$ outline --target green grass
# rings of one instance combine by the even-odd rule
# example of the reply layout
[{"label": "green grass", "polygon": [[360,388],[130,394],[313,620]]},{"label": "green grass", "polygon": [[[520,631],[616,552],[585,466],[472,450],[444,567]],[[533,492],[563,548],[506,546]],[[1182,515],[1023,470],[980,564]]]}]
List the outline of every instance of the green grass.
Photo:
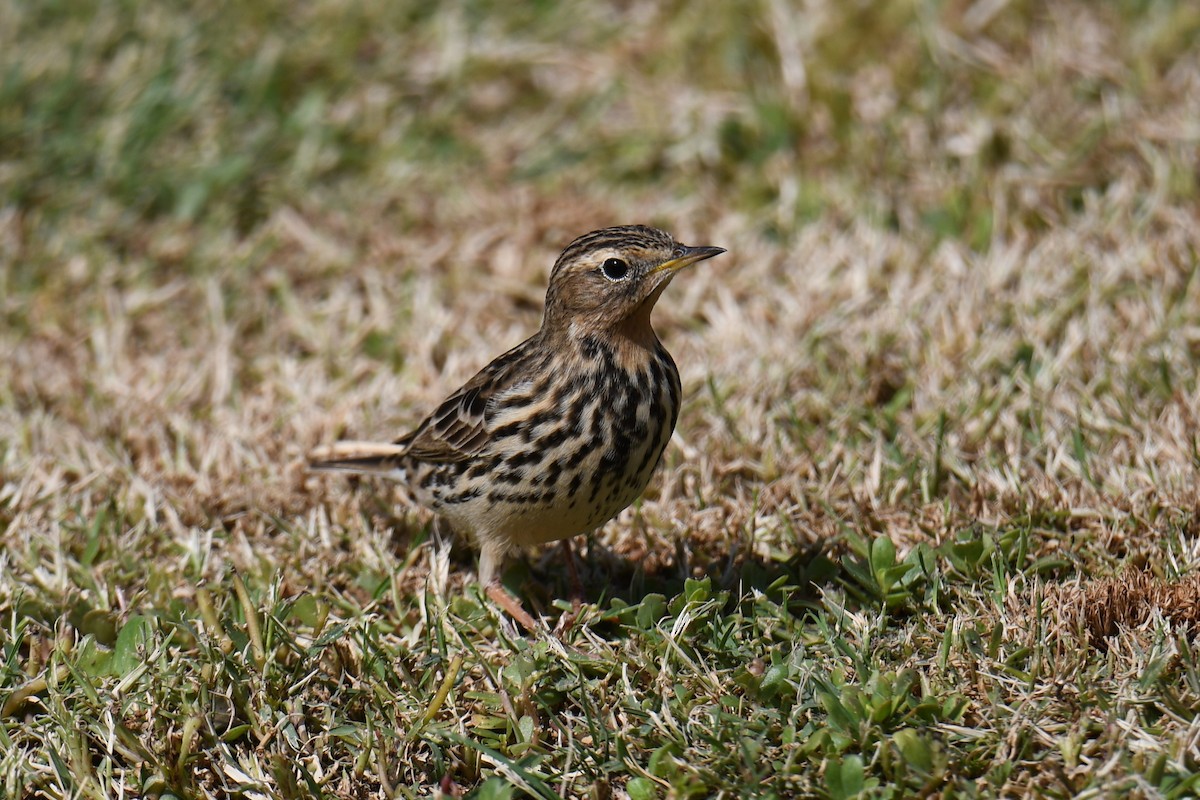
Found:
[{"label": "green grass", "polygon": [[[483,797],[1193,796],[1198,791],[1200,674],[1195,658],[1200,392],[1197,376],[1200,10],[1186,2],[751,4],[218,4],[210,8],[65,1],[0,7],[0,534],[0,797],[426,797],[440,790]],[[659,304],[655,324],[682,369],[686,403],[663,469],[642,500],[586,542],[584,603],[573,610],[557,547],[512,563],[505,580],[555,633],[516,632],[472,586],[469,547],[441,548],[432,520],[380,483],[307,475],[303,454],[334,437],[397,436],[487,360],[535,328],[549,265],[566,241],[595,227],[639,220],[730,252],[677,280]]]}]

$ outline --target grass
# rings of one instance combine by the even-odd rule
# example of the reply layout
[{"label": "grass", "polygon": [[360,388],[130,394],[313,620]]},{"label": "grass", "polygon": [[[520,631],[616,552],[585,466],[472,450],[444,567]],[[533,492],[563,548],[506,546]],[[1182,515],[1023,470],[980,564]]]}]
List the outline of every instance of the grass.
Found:
[{"label": "grass", "polygon": [[[1188,2],[757,4],[330,4],[180,5],[66,1],[0,7],[0,701],[0,797],[356,797],[605,797],[1192,796],[1200,783],[1200,668],[1196,661],[1198,333],[1200,11]],[[529,553],[505,578],[557,634],[517,634],[470,586],[470,551],[444,548],[428,514],[400,503],[388,485],[306,474],[303,453],[338,436],[395,436],[504,347],[533,331],[553,255],[579,232],[636,220],[731,252],[675,282],[655,317],[683,373],[686,403],[663,470],[640,502],[586,541],[584,604],[572,610],[557,548]]]}]

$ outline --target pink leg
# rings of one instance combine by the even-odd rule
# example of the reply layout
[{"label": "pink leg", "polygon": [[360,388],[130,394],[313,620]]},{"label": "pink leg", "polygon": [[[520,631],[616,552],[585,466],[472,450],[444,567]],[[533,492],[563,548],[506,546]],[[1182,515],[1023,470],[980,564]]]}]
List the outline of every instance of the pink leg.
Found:
[{"label": "pink leg", "polygon": [[481,545],[479,568],[479,579],[488,597],[529,632],[535,632],[540,629],[537,623],[511,594],[500,583],[500,569],[505,553],[503,547],[498,547],[484,540]]},{"label": "pink leg", "polygon": [[584,591],[570,539],[561,539],[561,545],[566,562],[570,586],[571,598],[577,607],[584,596]]}]

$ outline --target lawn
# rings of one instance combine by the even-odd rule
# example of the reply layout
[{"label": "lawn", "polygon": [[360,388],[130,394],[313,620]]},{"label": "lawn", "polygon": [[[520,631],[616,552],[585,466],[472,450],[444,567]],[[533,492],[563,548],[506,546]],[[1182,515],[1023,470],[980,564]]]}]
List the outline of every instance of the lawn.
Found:
[{"label": "lawn", "polygon": [[[686,3],[288,2],[189,4],[61,0],[0,5],[0,797],[632,797],[1186,797],[1200,792],[1200,518],[1200,4],[1151,0]],[[337,438],[395,438],[494,356],[536,330],[550,264],[571,238],[597,227],[643,221],[730,252],[680,275],[657,305],[656,328],[681,369],[685,406],[659,472],[640,502],[576,546],[585,595],[575,607],[561,550],[550,546],[511,561],[504,580],[547,629],[515,628],[473,584],[474,555],[385,481],[306,472],[304,454]]]}]

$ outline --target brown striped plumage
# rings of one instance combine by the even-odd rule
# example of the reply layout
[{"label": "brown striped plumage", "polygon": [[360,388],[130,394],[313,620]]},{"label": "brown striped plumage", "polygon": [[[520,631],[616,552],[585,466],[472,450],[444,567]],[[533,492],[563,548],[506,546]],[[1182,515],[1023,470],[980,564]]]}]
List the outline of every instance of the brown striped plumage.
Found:
[{"label": "brown striped plumage", "polygon": [[481,551],[479,578],[486,585],[495,580],[502,558],[515,547],[562,539],[594,529],[624,509],[644,490],[674,429],[682,394],[676,365],[651,328],[650,311],[677,270],[725,251],[715,247],[685,247],[664,232],[645,226],[621,226],[594,231],[575,240],[559,256],[552,271],[541,329],[526,341],[498,357],[441,404],[415,431],[389,444],[342,442],[313,452],[310,465],[313,469],[338,469],[385,474],[405,482],[416,500],[474,535]]}]

